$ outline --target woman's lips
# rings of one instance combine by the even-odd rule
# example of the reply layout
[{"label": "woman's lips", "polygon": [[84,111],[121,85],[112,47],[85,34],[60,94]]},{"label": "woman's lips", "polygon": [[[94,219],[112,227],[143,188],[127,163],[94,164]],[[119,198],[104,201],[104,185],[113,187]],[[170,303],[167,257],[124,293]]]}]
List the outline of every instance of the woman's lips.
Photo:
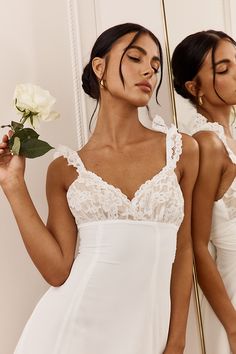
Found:
[{"label": "woman's lips", "polygon": [[143,81],[135,85],[137,86],[143,91],[148,93],[151,92],[152,88],[150,83],[145,81]]}]

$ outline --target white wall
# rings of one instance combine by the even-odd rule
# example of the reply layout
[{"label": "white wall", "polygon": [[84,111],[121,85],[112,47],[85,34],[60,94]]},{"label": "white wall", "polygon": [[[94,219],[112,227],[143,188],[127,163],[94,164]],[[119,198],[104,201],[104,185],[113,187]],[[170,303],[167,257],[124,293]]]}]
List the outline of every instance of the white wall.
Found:
[{"label": "white wall", "polygon": [[[1,53],[0,58],[1,77],[0,86],[1,105],[0,110],[0,125],[17,118],[12,108],[12,96],[16,83],[32,82],[49,90],[57,98],[56,109],[62,115],[58,121],[45,124],[40,129],[42,138],[48,141],[54,146],[63,143],[75,148],[77,147],[77,141],[75,121],[71,63],[69,35],[67,19],[67,2],[54,0],[49,1],[43,0],[37,1],[33,0],[10,0],[6,1],[0,0],[0,21],[1,25],[0,38]],[[4,196],[0,190],[0,279],[1,283],[0,302],[0,354],[11,354],[22,329],[34,306],[47,286],[33,265],[25,250],[13,217]],[[35,160],[29,160],[26,173],[30,191],[40,214],[46,220],[47,210],[44,189],[45,177],[47,166],[51,160],[53,153],[49,153],[43,157]]]}]

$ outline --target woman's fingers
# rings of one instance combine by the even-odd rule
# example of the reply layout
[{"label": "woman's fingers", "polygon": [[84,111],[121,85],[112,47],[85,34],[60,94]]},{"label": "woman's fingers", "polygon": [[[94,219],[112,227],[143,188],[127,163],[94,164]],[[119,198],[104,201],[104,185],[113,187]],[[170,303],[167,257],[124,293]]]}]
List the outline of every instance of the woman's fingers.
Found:
[{"label": "woman's fingers", "polygon": [[0,144],[0,154],[5,154],[3,153],[9,152],[8,149],[8,136],[6,135],[4,135],[2,139],[2,142]]},{"label": "woman's fingers", "polygon": [[2,141],[0,143],[0,153],[1,155],[7,153],[9,153],[8,145],[9,139],[9,137],[14,133],[11,131],[10,130],[8,134],[10,135],[5,134],[2,138]]},{"label": "woman's fingers", "polygon": [[12,130],[9,130],[8,134],[8,138],[11,138],[14,133]]},{"label": "woman's fingers", "polygon": [[8,152],[9,153],[1,154],[0,152],[0,166],[3,165],[5,165],[9,163],[13,156]]},{"label": "woman's fingers", "polygon": [[6,154],[8,153],[9,155],[9,151],[8,146],[9,145],[2,143],[0,145],[0,153],[1,155]]}]

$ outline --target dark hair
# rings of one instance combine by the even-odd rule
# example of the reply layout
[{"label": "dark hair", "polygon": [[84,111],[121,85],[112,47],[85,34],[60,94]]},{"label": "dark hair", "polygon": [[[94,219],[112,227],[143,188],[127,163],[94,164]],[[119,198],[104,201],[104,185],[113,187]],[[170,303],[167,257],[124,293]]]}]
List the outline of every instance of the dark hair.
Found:
[{"label": "dark hair", "polygon": [[103,58],[111,49],[113,44],[120,38],[126,34],[134,32],[135,34],[132,40],[127,47],[124,52],[121,58],[119,72],[120,77],[124,86],[124,80],[121,69],[122,61],[123,57],[125,53],[139,37],[143,34],[148,34],[153,40],[156,44],[159,50],[160,54],[160,65],[161,73],[159,82],[156,91],[156,100],[158,104],[157,98],[159,89],[162,81],[163,73],[163,58],[161,46],[159,41],[153,33],[149,30],[142,26],[138,24],[132,23],[124,23],[112,27],[104,31],[97,39],[92,49],[89,62],[85,67],[82,76],[82,86],[85,92],[91,97],[97,100],[97,105],[100,97],[100,91],[99,82],[93,70],[92,66],[92,62],[95,57]]},{"label": "dark hair", "polygon": [[[182,42],[178,44],[173,53],[171,62],[172,66],[172,69],[175,91],[183,97],[189,99],[193,104],[197,104],[197,97],[192,96],[190,92],[185,88],[185,83],[194,79],[197,75],[209,51],[212,50],[212,54],[213,80],[213,85],[215,92],[220,99],[224,101],[219,95],[215,87],[215,51],[219,44],[221,40],[227,40],[236,46],[236,43],[233,38],[221,31],[211,30],[206,30],[208,31],[203,31],[192,34],[186,37]],[[201,82],[196,82],[199,84]]]}]

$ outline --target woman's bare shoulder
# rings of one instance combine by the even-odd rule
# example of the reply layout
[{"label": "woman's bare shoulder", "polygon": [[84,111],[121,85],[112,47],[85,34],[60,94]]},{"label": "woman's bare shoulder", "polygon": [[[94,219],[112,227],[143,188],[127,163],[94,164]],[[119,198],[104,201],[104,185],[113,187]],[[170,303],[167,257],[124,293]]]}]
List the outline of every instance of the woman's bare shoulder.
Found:
[{"label": "woman's bare shoulder", "polygon": [[180,133],[182,138],[182,154],[191,157],[198,156],[199,151],[199,147],[198,143],[195,138],[185,133]]},{"label": "woman's bare shoulder", "polygon": [[193,135],[194,139],[198,142],[198,144],[201,151],[203,149],[206,150],[210,153],[214,153],[219,152],[224,150],[224,145],[223,143],[216,133],[212,131],[199,131]]},{"label": "woman's bare shoulder", "polygon": [[183,133],[180,133],[182,138],[182,152],[180,156],[179,163],[178,161],[176,172],[178,171],[179,173],[179,178],[181,187],[183,191],[188,190],[192,191],[192,189],[197,177],[199,164],[199,149],[197,141],[191,136],[187,134]]},{"label": "woman's bare shoulder", "polygon": [[59,173],[63,171],[68,167],[68,163],[65,157],[63,156],[59,156],[54,159],[51,162],[48,167],[48,171],[51,173]]},{"label": "woman's bare shoulder", "polygon": [[49,164],[47,174],[47,179],[49,184],[53,183],[57,183],[64,186],[67,190],[69,188],[68,187],[78,175],[78,173],[74,167],[70,165],[69,166],[67,160],[64,156],[60,156],[56,158]]}]

